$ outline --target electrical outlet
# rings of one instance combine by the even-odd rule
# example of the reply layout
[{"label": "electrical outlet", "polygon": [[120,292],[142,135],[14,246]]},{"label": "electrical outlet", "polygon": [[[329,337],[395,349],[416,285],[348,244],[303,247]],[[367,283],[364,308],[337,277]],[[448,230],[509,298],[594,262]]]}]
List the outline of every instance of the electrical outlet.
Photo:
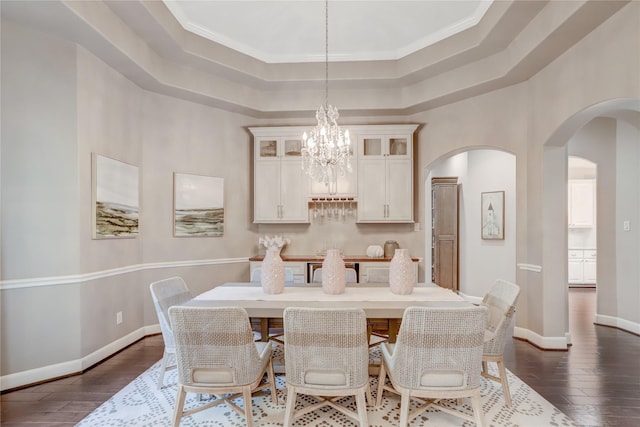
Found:
[{"label": "electrical outlet", "polygon": [[623,230],[626,231],[630,231],[630,222],[629,220],[625,220],[624,222],[623,220]]},{"label": "electrical outlet", "polygon": [[116,324],[118,325],[122,323],[123,321],[122,312],[120,311],[116,313]]}]

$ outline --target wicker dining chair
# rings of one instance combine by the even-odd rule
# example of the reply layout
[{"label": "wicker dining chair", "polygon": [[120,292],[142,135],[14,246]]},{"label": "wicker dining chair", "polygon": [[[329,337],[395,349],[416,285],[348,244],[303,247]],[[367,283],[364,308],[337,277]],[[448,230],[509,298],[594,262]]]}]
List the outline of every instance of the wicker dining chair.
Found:
[{"label": "wicker dining chair", "polygon": [[[503,280],[497,280],[483,299],[482,305],[488,308],[488,318],[486,328],[482,367],[483,365],[482,376],[491,380],[501,383],[505,400],[506,406],[510,407],[512,403],[503,357],[505,344],[507,339],[512,336],[513,328],[513,318],[515,311],[515,307],[520,291],[519,285]],[[488,368],[488,362],[494,362],[497,364],[499,376],[495,376],[489,373]]]},{"label": "wicker dining chair", "polygon": [[[245,417],[247,426],[253,427],[252,403],[251,398],[253,392],[270,387],[272,402],[277,405],[278,401],[271,355],[272,349],[270,342],[254,342],[248,315],[245,309],[240,307],[215,307],[175,306],[168,309],[175,338],[178,375],[178,386],[173,425],[178,426],[182,417],[225,403],[238,414]],[[183,410],[187,392],[216,395],[216,400],[188,410]],[[244,400],[244,410],[236,405],[232,400],[241,395]],[[267,372],[268,382],[261,382]]]},{"label": "wicker dining chair", "polygon": [[[371,403],[368,369],[368,347],[366,339],[366,318],[363,309],[339,308],[305,308],[289,307],[284,310],[285,354],[285,367],[287,387],[287,398],[284,422],[284,426],[290,426],[295,418],[327,405],[358,421],[361,427],[367,427],[366,399]],[[319,401],[295,411],[298,393],[316,397]],[[355,395],[357,407],[357,414],[335,402],[342,397]]]},{"label": "wicker dining chair", "polygon": [[173,277],[150,283],[150,290],[159,322],[164,343],[164,351],[158,381],[158,390],[164,386],[164,376],[167,371],[175,368],[175,343],[169,319],[168,312],[169,308],[174,305],[180,305],[192,299],[192,295],[182,277]]},{"label": "wicker dining chair", "polygon": [[[380,406],[384,389],[401,395],[399,426],[404,427],[421,413],[429,408],[433,408],[467,420],[474,421],[479,427],[485,423],[480,400],[481,368],[484,333],[488,308],[479,306],[467,307],[408,307],[404,313],[396,344],[383,343],[381,347],[382,353],[382,361],[379,374],[376,404]],[[459,399],[469,397],[473,410],[473,416],[439,404],[440,399]],[[422,404],[410,412],[410,402],[412,398],[417,400]],[[390,385],[385,384],[387,375],[390,380]]]}]

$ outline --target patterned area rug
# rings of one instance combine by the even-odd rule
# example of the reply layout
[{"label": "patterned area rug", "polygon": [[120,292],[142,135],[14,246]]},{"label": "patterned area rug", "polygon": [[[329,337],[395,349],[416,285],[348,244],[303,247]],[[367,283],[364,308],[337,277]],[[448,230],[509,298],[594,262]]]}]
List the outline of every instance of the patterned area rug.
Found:
[{"label": "patterned area rug", "polygon": [[[165,376],[165,387],[161,390],[156,389],[160,365],[159,361],[81,421],[77,426],[144,426],[155,427],[171,425],[176,395],[177,371],[172,369]],[[513,404],[510,409],[505,406],[501,388],[498,383],[483,379],[481,391],[483,409],[488,426],[524,426],[529,427],[576,426],[570,419],[510,372],[508,372]],[[272,403],[268,392],[255,394],[252,401],[255,426],[283,426],[286,395],[285,375],[277,375],[278,405]],[[245,426],[245,420],[223,404],[182,419],[181,426]],[[397,425],[399,418],[399,397],[385,391],[381,406],[368,408],[369,426],[384,427]],[[295,426],[358,426],[351,419],[329,407],[324,407],[295,420]],[[411,426],[456,426],[467,427],[475,424],[436,410],[429,410],[412,421]],[[472,415],[469,399],[462,399],[462,404],[456,407],[454,399],[448,406]],[[192,408],[207,402],[198,400],[195,394],[188,393],[185,408]],[[314,398],[298,395],[297,407],[302,407],[314,402]],[[340,402],[355,411],[355,399],[347,397]],[[374,399],[376,395],[377,377],[370,376],[371,388]],[[281,346],[275,346],[274,359],[281,361],[283,352]],[[371,355],[372,362],[379,358],[377,351],[372,350]],[[244,406],[240,398],[235,401],[240,406]]]}]

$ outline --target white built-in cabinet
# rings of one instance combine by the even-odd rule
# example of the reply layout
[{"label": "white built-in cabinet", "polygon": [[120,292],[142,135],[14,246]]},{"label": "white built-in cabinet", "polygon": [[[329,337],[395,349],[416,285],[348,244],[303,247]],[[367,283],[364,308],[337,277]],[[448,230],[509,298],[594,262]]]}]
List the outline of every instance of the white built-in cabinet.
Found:
[{"label": "white built-in cabinet", "polygon": [[589,228],[594,226],[595,222],[595,199],[596,195],[595,188],[595,180],[591,179],[568,180],[568,224],[570,228]]},{"label": "white built-in cabinet", "polygon": [[392,125],[371,127],[358,134],[358,222],[413,222],[413,134],[417,125]]},{"label": "white built-in cabinet", "polygon": [[[352,144],[352,174],[338,177],[337,192],[333,197],[349,197],[357,207],[357,222],[368,223],[403,223],[413,222],[413,136],[418,124],[404,125],[365,125],[345,126],[350,132]],[[309,202],[314,198],[330,196],[325,184],[313,182],[302,170],[302,135],[310,127],[296,126],[282,127],[253,127],[249,128],[254,137],[254,223],[309,223]]]},{"label": "white built-in cabinet", "polygon": [[279,131],[270,132],[264,128],[251,128],[254,137],[254,223],[304,223],[309,222],[307,199],[308,187],[308,181],[302,177],[302,161],[301,157],[302,139],[301,135],[285,135]]},{"label": "white built-in cabinet", "polygon": [[572,249],[568,251],[568,280],[569,284],[574,285],[582,284],[585,285],[596,285],[596,276],[597,254],[596,250],[588,249],[584,250],[580,249]]}]

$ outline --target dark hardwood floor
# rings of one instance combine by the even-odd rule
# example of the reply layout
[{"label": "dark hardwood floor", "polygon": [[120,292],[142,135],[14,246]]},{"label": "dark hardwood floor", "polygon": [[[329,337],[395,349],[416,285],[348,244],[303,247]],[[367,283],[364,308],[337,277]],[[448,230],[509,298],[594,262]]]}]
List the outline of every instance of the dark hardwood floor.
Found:
[{"label": "dark hardwood floor", "polygon": [[581,426],[634,427],[640,426],[640,337],[618,329],[593,324],[596,302],[595,288],[571,288],[569,294],[569,327],[573,344],[568,351],[542,351],[523,341],[513,340],[504,352],[506,367]]},{"label": "dark hardwood floor", "polygon": [[[570,328],[573,344],[569,351],[543,351],[523,341],[511,340],[505,352],[506,367],[581,426],[640,426],[640,337],[617,329],[593,325],[595,309],[595,289],[574,289],[569,292],[570,308]],[[82,374],[7,393],[0,395],[0,425],[5,426],[70,426],[75,424],[146,369],[161,358],[163,349],[162,339],[159,335],[145,338]]]}]

